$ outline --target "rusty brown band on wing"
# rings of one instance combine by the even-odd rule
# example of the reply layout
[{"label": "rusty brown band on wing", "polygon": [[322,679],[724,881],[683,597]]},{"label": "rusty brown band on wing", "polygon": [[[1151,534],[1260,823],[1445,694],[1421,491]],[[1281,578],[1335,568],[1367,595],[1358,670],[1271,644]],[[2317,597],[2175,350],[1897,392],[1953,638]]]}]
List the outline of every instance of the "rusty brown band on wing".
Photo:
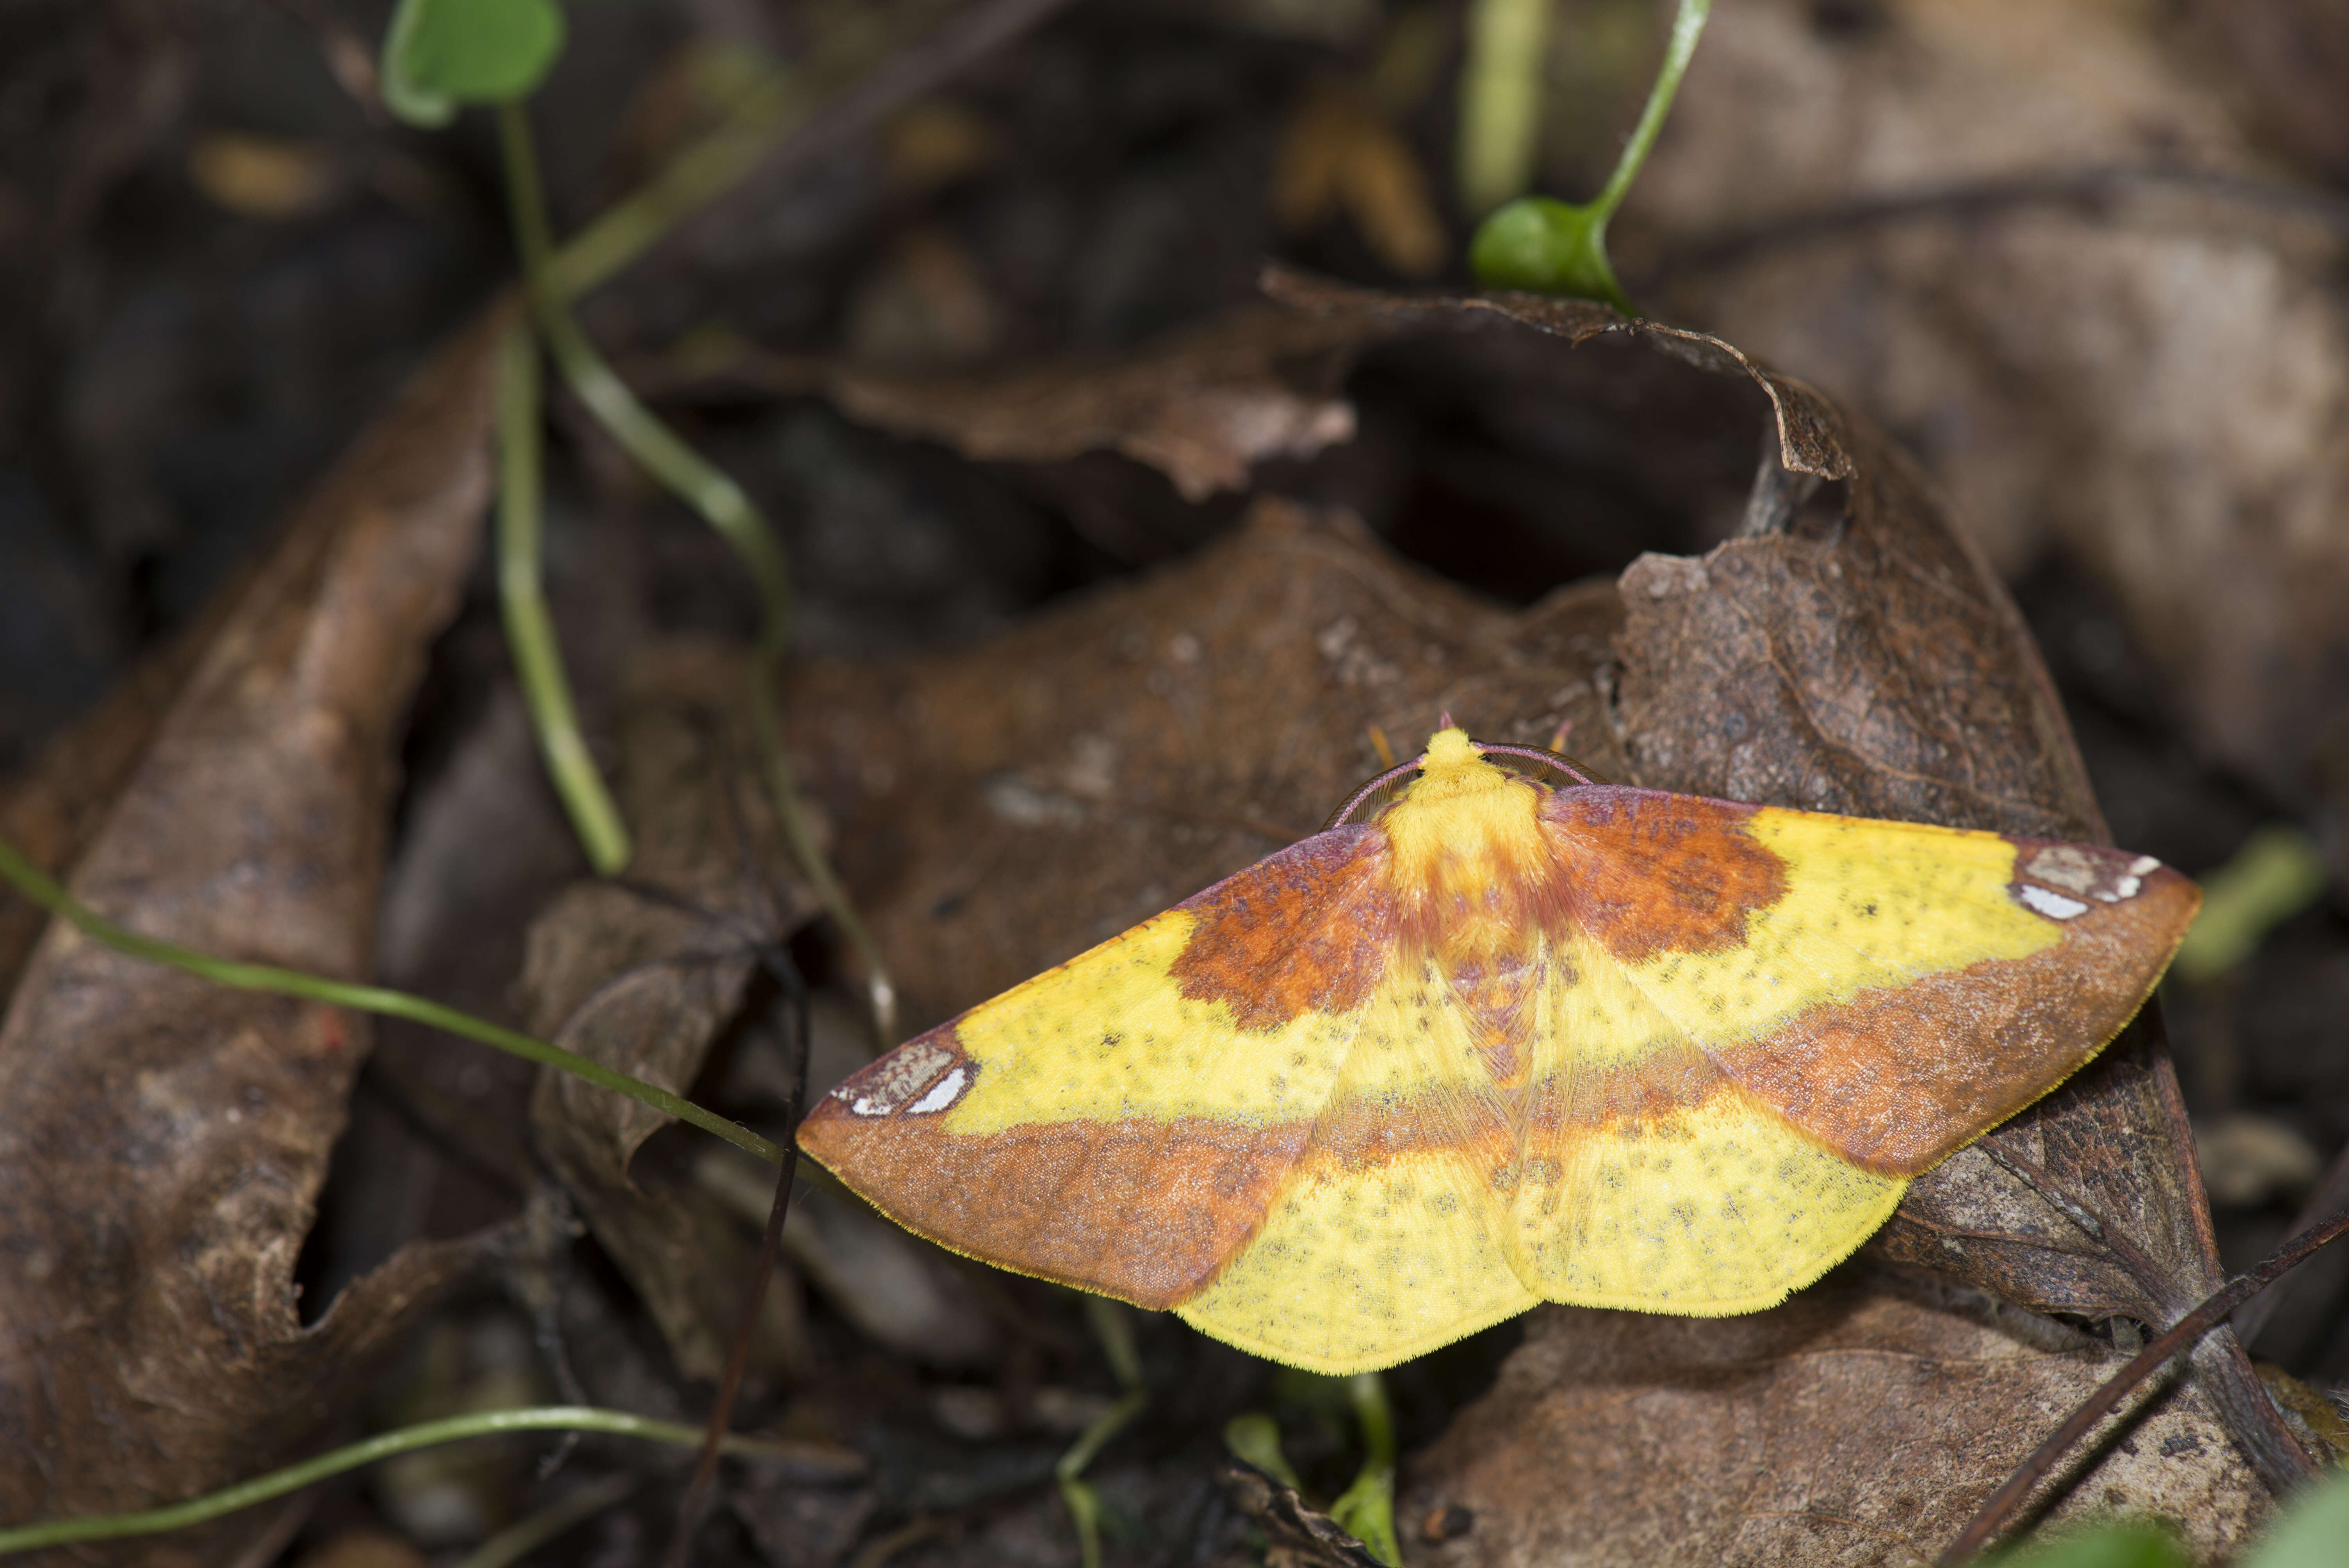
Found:
[{"label": "rusty brown band on wing", "polygon": [[1339,1015],[1354,1010],[1386,976],[1394,948],[1394,912],[1384,887],[1385,838],[1375,827],[1351,826],[1317,834],[1258,862],[1184,903],[1197,923],[1170,973],[1185,998],[1225,1001],[1237,1027],[1251,1030],[1275,1029],[1309,1010]]},{"label": "rusty brown band on wing", "polygon": [[1516,1137],[1506,1109],[1490,1097],[1446,1097],[1432,1093],[1404,1097],[1371,1097],[1335,1100],[1317,1119],[1299,1170],[1335,1169],[1354,1172],[1371,1171],[1396,1160],[1447,1151],[1465,1154],[1479,1170],[1515,1158]]},{"label": "rusty brown band on wing", "polygon": [[1529,1128],[1537,1140],[1555,1147],[1581,1132],[1668,1121],[1732,1087],[1726,1078],[1702,1050],[1685,1045],[1658,1050],[1637,1063],[1556,1074],[1533,1085],[1517,1110],[1509,1109],[1497,1097],[1443,1093],[1341,1100],[1328,1107],[1313,1126],[1311,1144],[1299,1168],[1334,1167],[1352,1171],[1371,1170],[1393,1160],[1448,1150],[1466,1152],[1478,1169],[1491,1171],[1516,1157],[1520,1130]]},{"label": "rusty brown band on wing", "polygon": [[[2136,875],[2128,894],[2108,902],[2095,896],[2110,886],[2091,887],[2061,920],[2062,940],[2024,959],[1987,961],[1807,1010],[1768,1037],[1712,1052],[1723,1072],[1829,1150],[1878,1175],[1917,1176],[2043,1095],[2100,1051],[2144,1003],[2191,920],[2200,896],[2190,882],[2163,866]],[[2031,864],[2044,841],[2019,841],[2018,864]],[[2129,857],[2092,850],[2097,864]]]},{"label": "rusty brown band on wing", "polygon": [[979,1136],[949,1134],[943,1117],[898,1113],[861,1119],[836,1094],[821,1100],[799,1130],[802,1147],[899,1224],[970,1255],[1026,1274],[1110,1294],[1146,1308],[1167,1309],[1193,1296],[1254,1233],[1311,1134],[1304,1120],[1251,1129],[1202,1119],[1040,1123]]},{"label": "rusty brown band on wing", "polygon": [[1682,1041],[1654,1047],[1635,1065],[1578,1071],[1538,1086],[1540,1093],[1527,1118],[1536,1134],[1552,1131],[1569,1139],[1575,1132],[1600,1129],[1619,1130],[1668,1121],[1731,1088],[1729,1081],[1708,1055],[1693,1044]]},{"label": "rusty brown band on wing", "polygon": [[1542,813],[1558,853],[1557,877],[1576,923],[1617,958],[1636,965],[1664,952],[1715,953],[1741,946],[1746,939],[1746,915],[1776,903],[1787,891],[1786,867],[1777,855],[1744,830],[1755,807],[1616,786],[1555,789],[1543,803]]},{"label": "rusty brown band on wing", "polygon": [[1355,1176],[1393,1161],[1444,1153],[1458,1156],[1497,1193],[1514,1190],[1520,1177],[1519,1119],[1531,1118],[1537,1159],[1552,1171],[1578,1131],[1660,1126],[1729,1087],[1710,1061],[1694,1049],[1658,1053],[1651,1062],[1573,1074],[1537,1085],[1517,1114],[1492,1098],[1434,1094],[1339,1101],[1317,1119],[1256,1127],[1207,1118],[1040,1123],[973,1137],[947,1132],[944,1112],[968,1084],[956,1075],[982,1069],[955,1050],[950,1025],[918,1039],[854,1076],[820,1100],[799,1130],[802,1148],[898,1223],[990,1263],[1163,1310],[1195,1295],[1255,1234],[1288,1181],[1339,1171]]}]

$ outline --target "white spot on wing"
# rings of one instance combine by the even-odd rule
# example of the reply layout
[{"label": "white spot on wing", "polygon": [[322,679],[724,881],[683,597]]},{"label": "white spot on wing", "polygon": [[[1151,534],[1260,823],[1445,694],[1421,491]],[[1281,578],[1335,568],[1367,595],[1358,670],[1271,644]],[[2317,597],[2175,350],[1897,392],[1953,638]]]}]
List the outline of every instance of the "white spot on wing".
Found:
[{"label": "white spot on wing", "polygon": [[2019,897],[2027,906],[2053,919],[2069,920],[2085,912],[2089,906],[2085,903],[2035,885],[2023,884],[2019,891]]},{"label": "white spot on wing", "polygon": [[964,1068],[957,1066],[919,1099],[905,1108],[907,1114],[924,1114],[946,1109],[953,1104],[966,1080],[967,1073]]},{"label": "white spot on wing", "polygon": [[2080,846],[2054,845],[2041,850],[2023,869],[2023,874],[2040,882],[2083,894],[2090,892],[2101,879],[2096,862]]},{"label": "white spot on wing", "polygon": [[2155,857],[2148,855],[2141,855],[2132,862],[2128,869],[2129,875],[2139,878],[2148,875],[2154,871],[2159,869],[2162,863]]},{"label": "white spot on wing", "polygon": [[[954,1053],[933,1043],[916,1040],[896,1049],[833,1093],[854,1115],[869,1117],[887,1116],[935,1078],[954,1058]],[[957,1067],[954,1078],[960,1079],[963,1070]]]}]

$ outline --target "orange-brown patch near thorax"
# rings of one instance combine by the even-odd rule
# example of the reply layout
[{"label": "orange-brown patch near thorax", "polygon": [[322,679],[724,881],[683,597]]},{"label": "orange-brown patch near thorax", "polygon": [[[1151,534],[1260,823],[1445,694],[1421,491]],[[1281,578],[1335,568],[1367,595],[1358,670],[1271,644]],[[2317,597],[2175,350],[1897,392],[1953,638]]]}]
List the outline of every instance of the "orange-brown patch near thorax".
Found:
[{"label": "orange-brown patch near thorax", "polygon": [[1386,841],[1373,828],[1350,828],[1320,833],[1243,871],[1185,902],[1197,923],[1169,973],[1185,998],[1196,1001],[1222,999],[1239,1029],[1263,1031],[1279,1027],[1308,1011],[1340,1014],[1357,1007],[1386,978],[1393,954],[1394,911],[1385,893]]},{"label": "orange-brown patch near thorax", "polygon": [[1576,924],[1627,965],[1642,963],[1665,952],[1719,953],[1744,945],[1748,915],[1777,903],[1787,892],[1787,866],[1774,851],[1744,830],[1756,808],[1721,801],[1603,785],[1553,791],[1544,804],[1543,821]]}]

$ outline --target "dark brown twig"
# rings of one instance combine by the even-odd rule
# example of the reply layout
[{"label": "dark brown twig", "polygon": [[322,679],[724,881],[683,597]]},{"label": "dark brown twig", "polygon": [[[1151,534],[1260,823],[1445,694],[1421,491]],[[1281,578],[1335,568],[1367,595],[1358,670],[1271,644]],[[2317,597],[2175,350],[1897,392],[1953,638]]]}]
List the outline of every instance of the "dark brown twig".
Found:
[{"label": "dark brown twig", "polygon": [[[2295,1216],[2294,1232],[2309,1229],[2324,1216],[2349,1204],[2349,1146],[2345,1146]],[[2303,1275],[2263,1292],[2242,1307],[2232,1318],[2238,1335],[2248,1348],[2294,1290],[2309,1286],[2310,1276]]]},{"label": "dark brown twig", "polygon": [[2317,1226],[2292,1238],[2252,1269],[2233,1279],[2158,1336],[2076,1408],[1981,1508],[1938,1561],[1945,1568],[1965,1562],[1989,1542],[2075,1443],[2158,1368],[2197,1341],[2240,1305],[2349,1229],[2349,1209],[2344,1209]]},{"label": "dark brown twig", "polygon": [[[729,1429],[736,1397],[745,1375],[780,1247],[796,1169],[798,1148],[795,1138],[786,1135],[773,1197],[739,1326],[716,1393],[703,1442],[663,1559],[664,1568],[687,1568],[692,1542],[714,1484],[721,1443]],[[804,1107],[812,1041],[807,991],[785,958],[771,967],[780,975],[787,975],[793,1005],[795,1043],[793,1086],[784,1118],[786,1128],[795,1132]]]},{"label": "dark brown twig", "polygon": [[[2181,1173],[2191,1191],[2189,1202],[2209,1271],[2189,1284],[2174,1278],[2117,1225],[1995,1132],[1981,1140],[1982,1152],[2059,1212],[2122,1266],[2144,1294],[2148,1310],[2138,1314],[2148,1326],[2176,1318],[2198,1300],[2189,1292],[2219,1276],[2213,1240],[2209,1232],[2207,1202],[2189,1156]],[[2274,1400],[2252,1371],[2240,1337],[2243,1313],[2237,1314],[2235,1333],[2216,1334],[2195,1348],[2195,1372],[2234,1441],[2271,1490],[2282,1495],[2318,1473],[2318,1468],[2282,1418]],[[2177,1100],[2174,1075],[2158,1073],[2166,1103],[2183,1127],[2183,1105]],[[2158,1003],[2139,1016],[2157,1046],[2167,1047]],[[2337,1202],[2304,1214],[2299,1228],[2305,1228],[2342,1205]]]}]

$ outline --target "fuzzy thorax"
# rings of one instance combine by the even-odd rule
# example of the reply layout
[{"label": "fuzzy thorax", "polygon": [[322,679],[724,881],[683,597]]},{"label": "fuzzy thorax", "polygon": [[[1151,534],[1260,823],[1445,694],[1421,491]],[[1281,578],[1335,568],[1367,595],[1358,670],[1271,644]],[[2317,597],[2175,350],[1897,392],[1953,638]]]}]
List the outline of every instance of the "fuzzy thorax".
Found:
[{"label": "fuzzy thorax", "polygon": [[1423,952],[1458,962],[1485,960],[1519,948],[1538,918],[1540,869],[1548,860],[1538,816],[1541,789],[1485,759],[1463,730],[1449,727],[1431,738],[1420,775],[1378,820],[1389,841],[1391,882],[1404,934],[1423,937]]}]

